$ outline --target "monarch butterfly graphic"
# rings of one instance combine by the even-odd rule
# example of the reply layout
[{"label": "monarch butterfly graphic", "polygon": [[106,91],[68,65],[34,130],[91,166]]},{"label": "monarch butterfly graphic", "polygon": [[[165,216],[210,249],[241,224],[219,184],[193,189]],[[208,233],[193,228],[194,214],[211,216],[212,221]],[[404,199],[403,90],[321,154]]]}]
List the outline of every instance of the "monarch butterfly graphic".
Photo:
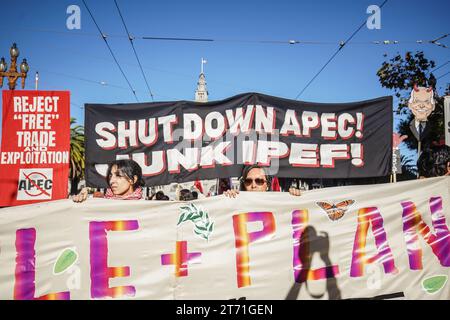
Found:
[{"label": "monarch butterfly graphic", "polygon": [[333,221],[335,221],[341,219],[344,215],[348,209],[348,207],[354,203],[356,201],[352,200],[345,200],[336,204],[332,203],[324,202],[316,202],[316,204],[326,212],[329,218]]}]

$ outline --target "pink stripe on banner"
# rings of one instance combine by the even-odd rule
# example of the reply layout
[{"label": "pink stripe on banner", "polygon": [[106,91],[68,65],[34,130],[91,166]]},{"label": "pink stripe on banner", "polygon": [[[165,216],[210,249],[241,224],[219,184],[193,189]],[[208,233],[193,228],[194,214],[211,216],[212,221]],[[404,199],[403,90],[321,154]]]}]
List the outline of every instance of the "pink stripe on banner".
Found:
[{"label": "pink stripe on banner", "polygon": [[70,292],[64,292],[52,293],[36,298],[34,297],[35,293],[35,253],[36,231],[33,227],[28,229],[20,229],[16,231],[16,262],[15,273],[14,296],[14,300],[70,300]]},{"label": "pink stripe on banner", "polygon": [[[352,256],[352,261],[350,275],[352,277],[360,277],[364,275],[365,266],[375,262],[382,263],[386,274],[396,274],[398,271],[395,265],[393,254],[387,240],[383,219],[377,207],[370,207],[366,208],[363,208],[358,211],[358,223],[357,230],[355,234],[354,245]],[[370,224],[372,224],[372,232],[374,236],[377,250],[377,254],[367,259],[365,250],[367,237],[367,234]]]},{"label": "pink stripe on banner", "polygon": [[103,221],[99,222],[95,221],[90,222],[89,227],[90,244],[91,278],[91,298],[103,298],[107,297],[116,298],[124,296],[135,296],[136,291],[134,286],[127,286],[109,287],[109,278],[126,277],[130,275],[130,269],[128,266],[122,267],[108,267],[108,248],[107,231],[127,231],[139,229],[139,225],[137,220],[130,220],[128,221]]},{"label": "pink stripe on banner", "polygon": [[[293,260],[294,278],[297,283],[302,283],[308,280],[318,280],[322,279],[333,278],[340,274],[338,265],[333,265],[315,269],[308,268],[311,262],[310,245],[310,241],[302,241],[305,230],[307,228],[309,221],[309,214],[308,210],[294,210],[292,213],[293,243]],[[302,257],[307,261],[302,261]]]},{"label": "pink stripe on banner", "polygon": [[420,212],[418,212],[414,203],[410,201],[401,202],[403,209],[403,229],[409,260],[411,270],[423,270],[422,259],[423,255],[418,235],[420,234],[430,247],[442,266],[450,267],[450,233],[446,223],[445,217],[443,214],[442,197],[431,197],[429,201],[433,228],[435,232],[433,234],[428,226],[423,220]]}]

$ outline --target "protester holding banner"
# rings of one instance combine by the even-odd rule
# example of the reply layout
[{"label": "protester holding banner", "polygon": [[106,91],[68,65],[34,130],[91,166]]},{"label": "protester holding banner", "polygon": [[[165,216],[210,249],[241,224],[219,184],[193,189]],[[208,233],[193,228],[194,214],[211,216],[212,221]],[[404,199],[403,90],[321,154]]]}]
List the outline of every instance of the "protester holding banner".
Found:
[{"label": "protester holding banner", "polygon": [[177,200],[182,201],[188,201],[195,200],[193,195],[191,191],[187,189],[181,189],[177,197]]},{"label": "protester holding banner", "polygon": [[429,148],[423,151],[418,160],[417,165],[419,173],[419,178],[424,178],[442,176],[446,176],[450,175],[450,147],[446,145],[441,146],[437,146]]},{"label": "protester holding banner", "polygon": [[[107,182],[109,187],[106,191],[104,198],[109,199],[132,200],[138,200],[142,198],[142,187],[144,183],[142,176],[142,169],[135,161],[127,159],[117,160],[113,162],[108,166],[107,175]],[[80,193],[72,198],[74,202],[82,202],[86,200],[88,196],[87,188],[83,188]]]},{"label": "protester holding banner", "polygon": [[220,195],[229,190],[232,189],[232,183],[230,179],[231,178],[220,178],[218,184],[219,182],[218,189],[218,195]]},{"label": "protester holding banner", "polygon": [[[267,173],[264,167],[257,165],[252,165],[244,167],[240,181],[240,186],[239,190],[230,189],[224,192],[224,195],[231,198],[235,198],[239,191],[245,191],[262,192],[271,191],[271,177]],[[290,195],[300,196],[301,194],[299,189],[294,188],[290,188],[289,191]]]},{"label": "protester holding banner", "polygon": [[169,197],[166,195],[165,195],[163,191],[159,191],[154,194],[150,196],[151,197],[147,199],[149,200],[169,200]]}]

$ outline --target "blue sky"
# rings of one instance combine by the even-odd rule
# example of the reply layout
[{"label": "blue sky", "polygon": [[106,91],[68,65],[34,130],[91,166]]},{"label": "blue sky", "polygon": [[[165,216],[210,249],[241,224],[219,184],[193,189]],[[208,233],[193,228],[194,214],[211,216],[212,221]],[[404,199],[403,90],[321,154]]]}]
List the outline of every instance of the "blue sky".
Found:
[{"label": "blue sky", "polygon": [[[337,0],[295,1],[291,0],[263,1],[249,0],[207,1],[201,0],[195,1],[169,0],[163,1],[117,0],[128,28],[133,36],[204,38],[217,40],[212,42],[186,42],[136,39],[134,43],[156,101],[193,100],[202,57],[208,60],[205,71],[210,100],[220,100],[240,93],[253,91],[286,98],[294,99],[309,81],[337,49],[339,41],[347,39],[369,16],[366,12],[368,5],[381,4],[383,0]],[[9,47],[16,41],[21,53],[19,60],[26,57],[31,68],[26,88],[34,89],[34,72],[39,71],[40,77],[39,90],[71,90],[71,114],[82,124],[84,119],[83,103],[123,103],[136,101],[110,54],[81,0],[22,0],[2,3],[2,21],[0,31],[0,54],[9,60]],[[438,66],[450,60],[450,50],[430,44],[416,44],[415,40],[431,40],[450,32],[449,14],[450,2],[446,0],[413,1],[389,0],[381,10],[381,30],[371,30],[364,27],[298,99],[319,102],[346,102],[369,99],[393,93],[380,87],[376,73],[383,61],[399,52],[423,50],[428,58],[435,60]],[[119,62],[136,91],[140,102],[151,101],[113,0],[85,0],[103,32],[108,35],[108,40]],[[81,30],[67,30],[66,21],[69,16],[66,12],[68,5],[78,5],[81,10]],[[399,44],[383,45],[369,44],[375,40],[398,40]],[[450,79],[449,75],[439,79],[438,87],[443,89]],[[290,40],[319,42],[319,44],[286,44]],[[450,70],[450,63],[436,72],[437,77]],[[257,41],[286,41],[286,43],[261,43]],[[450,46],[450,36],[442,42]],[[96,84],[103,81],[109,85]]]}]

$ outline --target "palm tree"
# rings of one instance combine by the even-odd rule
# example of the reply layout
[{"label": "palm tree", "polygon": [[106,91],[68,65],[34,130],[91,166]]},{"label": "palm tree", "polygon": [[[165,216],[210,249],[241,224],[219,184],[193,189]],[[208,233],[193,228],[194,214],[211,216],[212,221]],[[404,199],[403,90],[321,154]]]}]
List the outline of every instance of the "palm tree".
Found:
[{"label": "palm tree", "polygon": [[85,161],[85,146],[84,131],[84,127],[80,125],[75,126],[76,120],[75,118],[71,118],[70,121],[71,128],[70,147],[70,175],[71,187],[70,194],[76,194],[78,191],[78,184],[80,180],[84,177]]},{"label": "palm tree", "polygon": [[410,156],[407,156],[401,155],[401,159],[402,173],[398,175],[398,181],[412,180],[417,179],[417,167],[413,160]]}]

